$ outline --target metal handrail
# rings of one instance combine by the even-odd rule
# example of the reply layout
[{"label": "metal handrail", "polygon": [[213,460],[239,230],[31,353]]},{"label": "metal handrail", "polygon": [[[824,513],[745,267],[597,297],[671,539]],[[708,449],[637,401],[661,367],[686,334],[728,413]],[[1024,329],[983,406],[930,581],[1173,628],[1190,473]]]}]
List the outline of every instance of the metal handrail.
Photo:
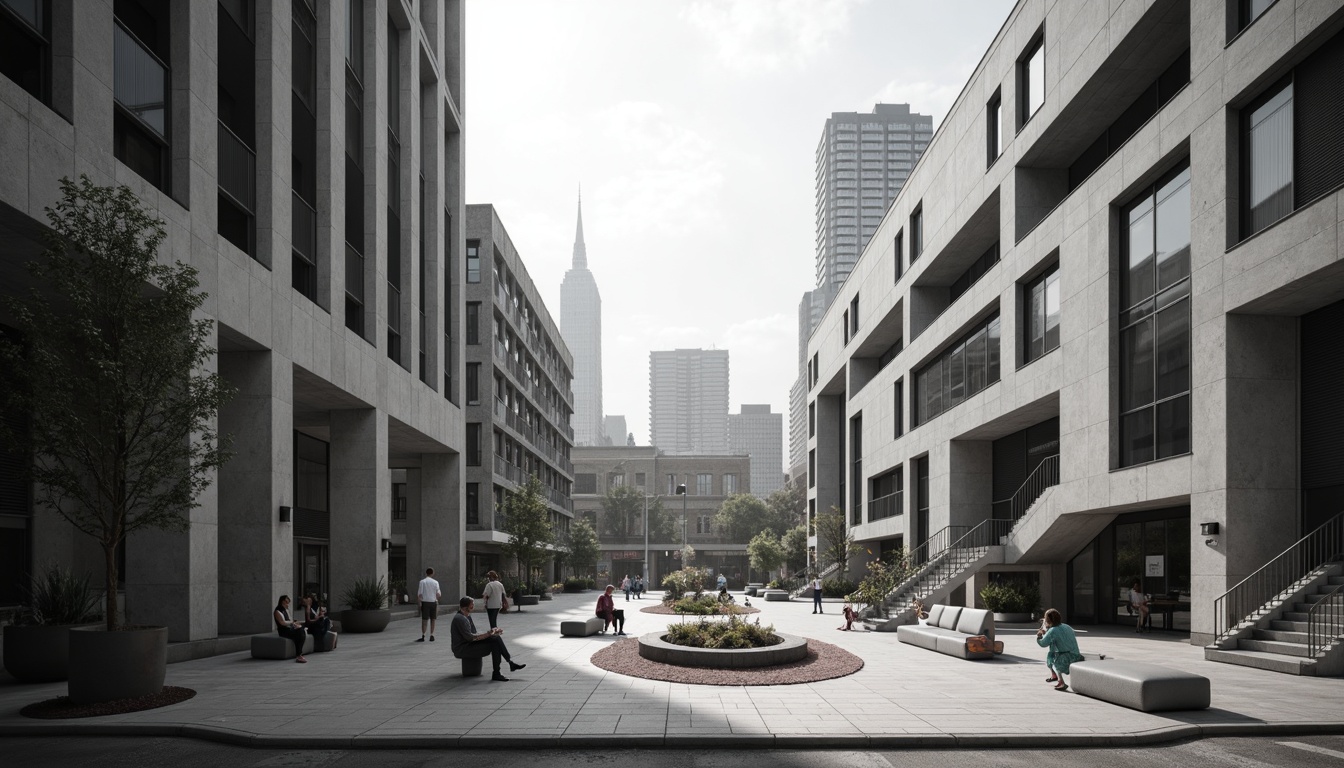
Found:
[{"label": "metal handrail", "polygon": [[[889,593],[883,603],[888,603],[919,584],[926,576],[950,560],[954,566],[964,566],[980,555],[969,556],[981,550],[996,545],[1012,526],[1012,521],[988,519],[966,530],[967,526],[949,526],[938,532],[935,536],[948,532],[948,538],[958,529],[965,531],[962,535],[927,561],[913,574]],[[910,562],[915,562],[913,550],[910,557]],[[932,539],[921,547],[928,546]]]},{"label": "metal handrail", "polygon": [[1047,488],[1057,486],[1060,481],[1060,455],[1056,453],[1044,458],[1015,492],[1008,498],[992,502],[995,506],[1004,504],[1008,505],[1008,516],[1004,518],[1015,522],[1023,517],[1027,511],[1044,493]]},{"label": "metal handrail", "polygon": [[1307,618],[1308,630],[1308,657],[1313,659],[1331,645],[1344,636],[1344,584],[1322,595],[1320,599],[1310,607]]},{"label": "metal handrail", "polygon": [[1214,603],[1214,644],[1218,644],[1233,634],[1241,624],[1264,615],[1290,596],[1306,578],[1313,576],[1322,566],[1344,559],[1344,513],[1340,513],[1292,545],[1216,599]]},{"label": "metal handrail", "polygon": [[868,521],[872,522],[897,516],[903,514],[903,490],[899,490],[890,494],[870,500],[868,504]]}]

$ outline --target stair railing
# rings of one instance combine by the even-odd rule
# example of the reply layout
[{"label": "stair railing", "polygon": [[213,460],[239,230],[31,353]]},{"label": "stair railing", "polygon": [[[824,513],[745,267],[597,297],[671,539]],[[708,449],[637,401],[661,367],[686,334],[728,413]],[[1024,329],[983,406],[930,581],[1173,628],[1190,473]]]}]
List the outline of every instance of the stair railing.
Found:
[{"label": "stair railing", "polygon": [[995,517],[1012,521],[1020,520],[1037,500],[1042,496],[1047,488],[1058,485],[1060,481],[1060,454],[1053,454],[1043,459],[1029,475],[1019,488],[1008,498],[992,502]]},{"label": "stair railing", "polygon": [[1344,513],[1340,513],[1292,545],[1216,599],[1214,603],[1214,644],[1218,645],[1232,635],[1243,622],[1252,621],[1270,611],[1285,599],[1289,590],[1322,566],[1344,559]]},{"label": "stair railing", "polygon": [[[820,572],[817,577],[824,582],[827,578],[839,571],[839,563],[832,563]],[[800,597],[806,595],[810,592],[810,579],[807,579],[802,586],[796,589],[791,593],[791,597]]]},{"label": "stair railing", "polygon": [[[955,571],[965,567],[979,558],[981,551],[998,544],[1000,539],[1012,528],[1012,520],[987,519],[973,527],[961,526],[949,526],[938,532],[937,536],[950,538],[957,533],[961,535],[939,551],[889,593],[884,601],[886,605],[919,584],[927,575],[942,565],[951,565]],[[935,542],[932,538],[922,546]],[[912,551],[911,562],[919,562],[914,559]]]},{"label": "stair railing", "polygon": [[1308,611],[1308,657],[1314,659],[1327,648],[1344,637],[1344,585],[1340,585],[1322,596]]}]

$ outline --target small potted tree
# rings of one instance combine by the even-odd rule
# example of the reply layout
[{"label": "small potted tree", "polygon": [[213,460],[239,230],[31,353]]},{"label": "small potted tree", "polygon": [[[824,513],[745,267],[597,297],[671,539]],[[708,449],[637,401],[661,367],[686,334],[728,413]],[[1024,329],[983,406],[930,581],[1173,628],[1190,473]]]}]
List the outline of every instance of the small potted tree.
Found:
[{"label": "small potted tree", "polygon": [[1033,612],[1037,610],[1040,602],[1039,589],[1033,585],[1025,586],[1010,582],[988,584],[980,590],[979,595],[986,608],[992,612],[996,623],[1031,623]]},{"label": "small potted tree", "polygon": [[503,507],[504,518],[503,531],[509,535],[508,541],[500,546],[504,553],[514,558],[520,567],[519,589],[528,591],[516,595],[513,602],[520,608],[524,605],[537,605],[544,588],[539,589],[534,577],[534,565],[548,556],[552,544],[555,540],[555,533],[539,479],[533,474],[521,488],[507,495]]},{"label": "small potted tree", "polygon": [[125,187],[100,187],[82,175],[79,181],[61,179],[61,199],[46,212],[50,225],[41,257],[27,265],[35,287],[4,302],[20,338],[0,338],[0,396],[8,407],[29,414],[29,430],[23,435],[8,434],[7,444],[19,446],[32,483],[34,508],[53,510],[71,527],[97,541],[104,558],[105,631],[70,631],[69,696],[75,705],[130,698],[161,692],[166,672],[167,628],[123,625],[118,604],[118,550],[134,532],[146,530],[186,531],[190,512],[230,454],[214,428],[219,409],[234,391],[211,369],[213,322],[196,316],[206,300],[194,268],[159,252],[166,238],[166,226]]},{"label": "small potted tree", "polygon": [[342,611],[340,617],[342,631],[353,633],[374,633],[383,631],[391,620],[391,610],[386,608],[388,588],[382,577],[376,579],[370,578],[356,578],[342,594],[342,600],[348,608]]},{"label": "small potted tree", "polygon": [[27,594],[27,604],[16,614],[16,623],[5,626],[3,656],[5,669],[18,681],[24,683],[66,681],[68,674],[69,629],[89,622],[99,614],[101,596],[90,587],[88,575],[79,576],[52,563],[35,579]]}]

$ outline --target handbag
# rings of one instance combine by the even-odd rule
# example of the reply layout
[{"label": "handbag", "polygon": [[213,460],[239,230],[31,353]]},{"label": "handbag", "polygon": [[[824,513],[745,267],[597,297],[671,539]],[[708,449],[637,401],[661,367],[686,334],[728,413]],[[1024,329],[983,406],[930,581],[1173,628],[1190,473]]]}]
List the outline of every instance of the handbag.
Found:
[{"label": "handbag", "polygon": [[984,653],[1003,654],[1003,645],[1002,641],[995,641],[991,642],[985,635],[967,636],[966,643],[966,648],[968,653]]},{"label": "handbag", "polygon": [[509,601],[507,596],[501,596],[501,611],[507,612],[509,608]]}]

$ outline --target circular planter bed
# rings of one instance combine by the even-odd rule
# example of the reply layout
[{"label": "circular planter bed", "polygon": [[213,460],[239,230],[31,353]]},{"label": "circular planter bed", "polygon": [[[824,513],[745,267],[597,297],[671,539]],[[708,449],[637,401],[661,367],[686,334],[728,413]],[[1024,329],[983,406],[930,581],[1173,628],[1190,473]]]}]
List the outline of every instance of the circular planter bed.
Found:
[{"label": "circular planter bed", "polygon": [[764,686],[802,684],[843,677],[858,672],[865,664],[859,657],[837,646],[812,639],[808,640],[806,659],[776,666],[738,669],[682,667],[649,660],[640,656],[638,639],[627,638],[601,649],[590,658],[593,665],[608,672],[637,678],[685,684],[728,686]]},{"label": "circular planter bed", "polygon": [[1032,613],[993,613],[993,618],[996,623],[1032,623]]},{"label": "circular planter bed", "polygon": [[102,628],[78,628],[69,631],[69,677],[68,690],[70,703],[80,705],[150,696],[162,692],[166,673],[167,627],[128,627],[109,632]]},{"label": "circular planter bed", "polygon": [[773,666],[802,660],[808,656],[808,644],[805,638],[776,632],[781,642],[771,646],[759,648],[729,649],[701,648],[677,645],[667,642],[663,633],[654,632],[638,637],[639,656],[649,660],[677,666],[729,669],[743,669]]},{"label": "circular planter bed", "polygon": [[340,619],[342,631],[352,633],[375,633],[383,631],[391,621],[391,611],[387,609],[377,610],[359,610],[349,609],[341,612]]},{"label": "circular planter bed", "polygon": [[53,682],[66,680],[68,675],[69,640],[70,625],[47,626],[41,625],[7,625],[3,631],[3,653],[4,667],[18,682],[25,683]]},{"label": "circular planter bed", "polygon": [[[701,616],[701,614],[685,613],[679,613],[670,607],[661,603],[639,609],[641,613],[684,616],[690,618]],[[761,610],[755,607],[733,604],[736,615],[759,613]],[[706,618],[723,614],[703,614]]]}]

